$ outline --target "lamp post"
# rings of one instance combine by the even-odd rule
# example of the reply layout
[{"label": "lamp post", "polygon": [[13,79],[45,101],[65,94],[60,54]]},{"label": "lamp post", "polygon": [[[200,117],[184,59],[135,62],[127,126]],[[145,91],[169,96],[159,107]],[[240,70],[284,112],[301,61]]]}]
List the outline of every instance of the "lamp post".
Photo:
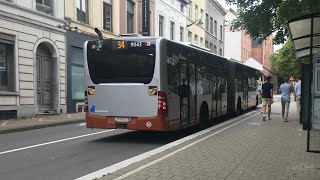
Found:
[{"label": "lamp post", "polygon": [[303,65],[302,72],[302,91],[301,98],[302,108],[301,113],[300,120],[304,120],[303,125],[303,129],[308,131],[307,138],[307,151],[310,152],[310,131],[313,127],[313,118],[312,114],[313,110],[313,102],[314,98],[313,93],[315,92],[312,88],[314,74],[313,73],[314,62],[313,61],[313,55],[320,52],[320,14],[309,14],[311,15],[302,16],[288,21],[288,26],[290,37],[293,43],[295,54],[298,59],[305,58],[309,58],[310,65]]}]

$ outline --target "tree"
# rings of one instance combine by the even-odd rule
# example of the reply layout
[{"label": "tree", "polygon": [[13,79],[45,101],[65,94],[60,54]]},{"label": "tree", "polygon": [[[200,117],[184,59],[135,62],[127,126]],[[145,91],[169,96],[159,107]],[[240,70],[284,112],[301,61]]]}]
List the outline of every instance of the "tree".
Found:
[{"label": "tree", "polygon": [[272,70],[279,76],[284,78],[287,77],[293,76],[295,78],[300,78],[300,70],[301,61],[298,61],[295,56],[293,46],[291,41],[287,41],[284,46],[275,53],[270,57],[271,65]]},{"label": "tree", "polygon": [[276,33],[275,37],[273,39],[274,44],[283,44],[286,40],[288,36],[288,32],[286,22],[291,19],[304,15],[312,13],[320,13],[320,0],[226,0],[227,3],[237,5],[238,9],[239,17],[232,22],[232,29],[246,29],[248,34],[254,39],[262,38],[264,39],[270,35]]}]

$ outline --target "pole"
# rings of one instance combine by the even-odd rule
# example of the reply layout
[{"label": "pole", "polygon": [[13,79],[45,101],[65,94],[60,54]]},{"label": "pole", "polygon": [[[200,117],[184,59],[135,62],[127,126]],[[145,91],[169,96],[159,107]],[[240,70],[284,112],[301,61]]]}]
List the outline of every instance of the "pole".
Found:
[{"label": "pole", "polygon": [[309,111],[312,111],[308,113],[308,124],[307,141],[307,152],[310,152],[310,131],[312,127],[313,113],[313,104],[312,106],[313,99],[314,94],[312,89],[313,75],[313,60],[312,56],[313,50],[313,29],[314,19],[315,18],[311,17],[311,23],[310,46],[310,55],[311,71],[312,69],[311,73],[308,74],[312,75],[310,77],[310,81],[308,85],[309,85],[309,91],[311,95],[311,98],[309,95],[309,106],[311,110]]}]

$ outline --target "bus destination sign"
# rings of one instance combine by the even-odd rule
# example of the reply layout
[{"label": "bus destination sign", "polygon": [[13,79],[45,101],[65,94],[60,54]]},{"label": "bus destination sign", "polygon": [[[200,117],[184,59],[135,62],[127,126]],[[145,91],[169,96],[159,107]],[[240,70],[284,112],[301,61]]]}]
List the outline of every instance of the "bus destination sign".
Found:
[{"label": "bus destination sign", "polygon": [[135,49],[146,48],[151,47],[151,42],[145,42],[129,41],[118,40],[116,41],[112,41],[112,49],[115,50],[120,50],[131,49]]}]

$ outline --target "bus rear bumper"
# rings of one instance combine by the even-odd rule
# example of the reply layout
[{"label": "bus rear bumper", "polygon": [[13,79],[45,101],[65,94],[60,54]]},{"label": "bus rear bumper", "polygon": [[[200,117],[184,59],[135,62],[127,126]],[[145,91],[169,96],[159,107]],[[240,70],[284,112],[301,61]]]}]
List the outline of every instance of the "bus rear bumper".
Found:
[{"label": "bus rear bumper", "polygon": [[149,117],[141,118],[133,117],[131,118],[131,122],[127,123],[123,123],[115,122],[115,117],[109,117],[86,114],[86,124],[87,128],[108,129],[126,129],[133,130],[154,131],[168,131],[168,120],[166,115],[160,115],[153,117]]}]

